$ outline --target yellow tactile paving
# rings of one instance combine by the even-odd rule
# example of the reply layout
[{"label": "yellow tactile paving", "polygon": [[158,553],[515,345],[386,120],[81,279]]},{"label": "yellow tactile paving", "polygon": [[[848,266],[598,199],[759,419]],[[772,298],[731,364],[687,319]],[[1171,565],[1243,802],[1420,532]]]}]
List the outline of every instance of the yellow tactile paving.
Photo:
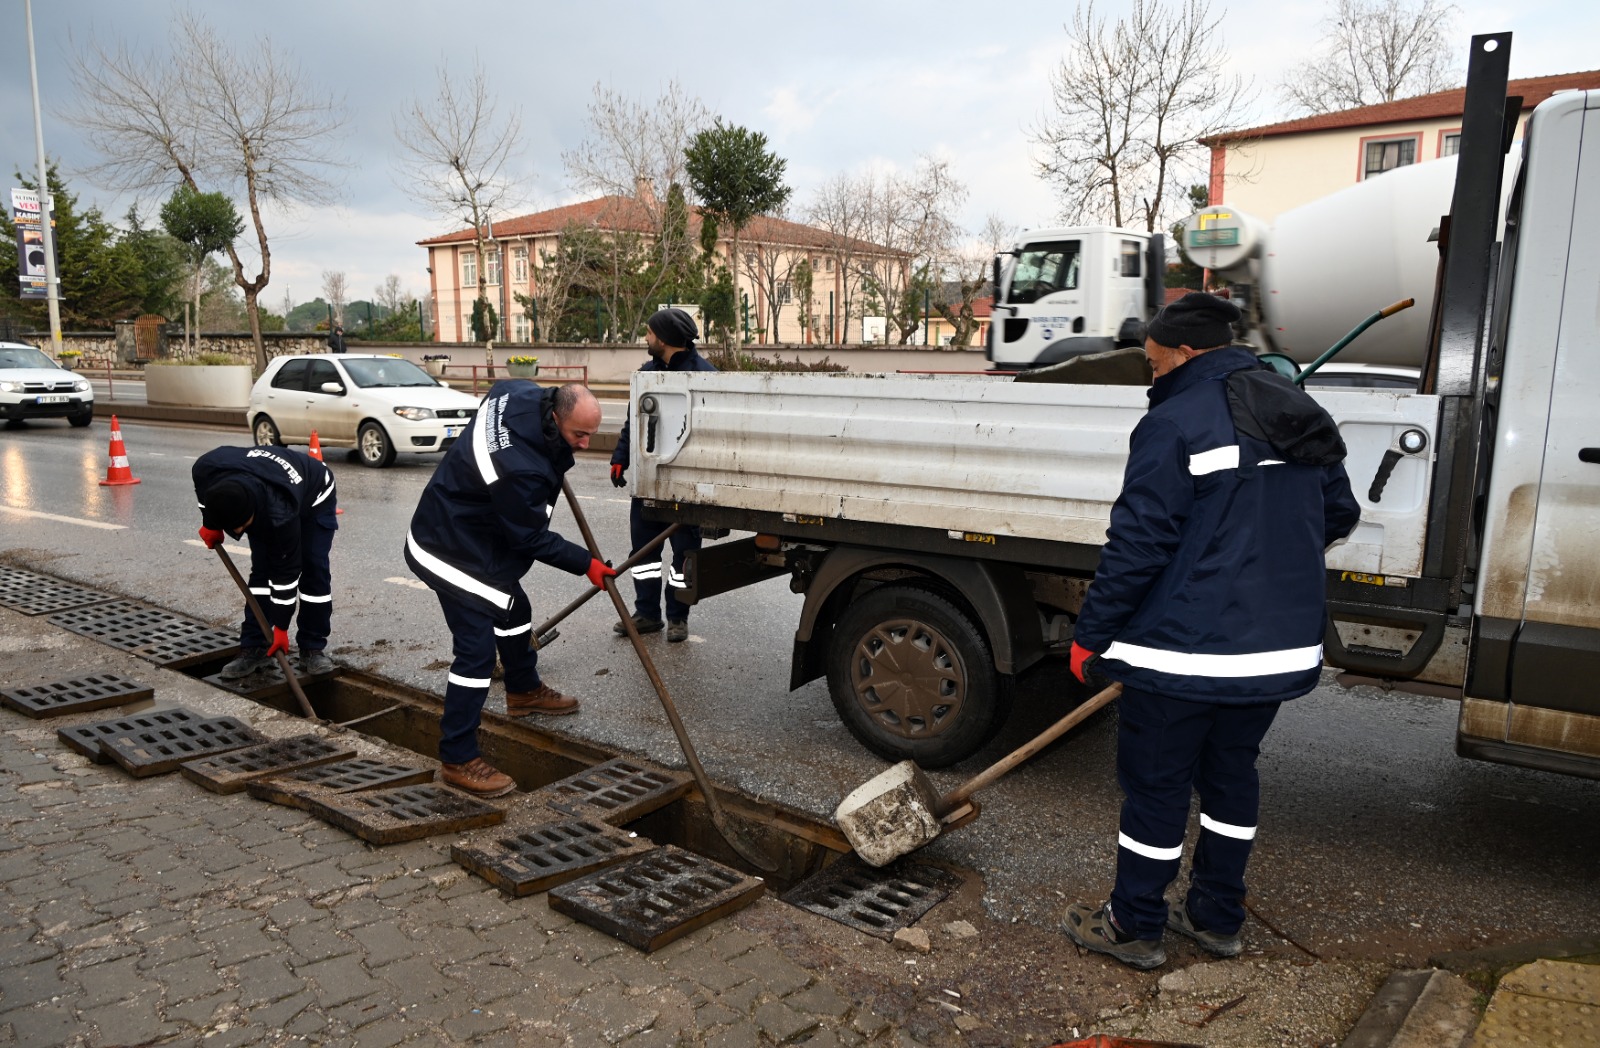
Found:
[{"label": "yellow tactile paving", "polygon": [[1600,1048],[1600,966],[1543,960],[1521,967],[1503,977],[1472,1039],[1472,1048],[1508,1048],[1515,1045],[1531,1048]]}]

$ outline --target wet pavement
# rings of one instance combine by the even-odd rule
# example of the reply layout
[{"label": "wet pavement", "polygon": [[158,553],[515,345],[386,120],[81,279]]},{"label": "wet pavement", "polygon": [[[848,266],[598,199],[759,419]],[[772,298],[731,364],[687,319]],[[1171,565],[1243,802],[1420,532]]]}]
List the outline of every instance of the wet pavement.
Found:
[{"label": "wet pavement", "polygon": [[[1263,825],[1252,866],[1252,907],[1244,962],[1218,966],[1184,944],[1169,943],[1169,970],[1221,969],[1214,982],[1167,984],[1078,954],[1054,929],[1055,914],[1066,900],[1102,897],[1112,879],[1118,796],[1112,766],[1114,712],[1099,714],[1026,767],[982,794],[983,816],[921,853],[973,871],[967,892],[924,919],[936,931],[959,915],[982,929],[981,950],[936,949],[917,971],[944,970],[998,1043],[1047,1042],[1093,1022],[1136,1034],[1167,1006],[1184,1040],[1210,1044],[1336,1044],[1387,972],[1440,954],[1600,929],[1600,903],[1592,889],[1600,836],[1573,829],[1596,825],[1600,800],[1591,782],[1461,760],[1452,752],[1455,706],[1448,701],[1327,685],[1286,707],[1263,748]],[[125,425],[137,488],[103,489],[105,431],[40,425],[0,433],[0,558],[221,623],[236,621],[236,596],[210,553],[189,543],[197,523],[187,472],[192,458],[220,442],[245,443],[244,434]],[[691,616],[691,642],[651,647],[713,779],[825,818],[843,794],[884,767],[840,726],[821,681],[788,693],[788,656],[800,601],[780,579],[710,601]],[[450,647],[435,601],[410,578],[399,555],[406,521],[434,460],[405,456],[390,470],[371,471],[331,455],[346,512],[334,550],[334,652],[348,664],[439,693]],[[552,683],[585,699],[585,711],[551,729],[680,768],[672,734],[626,642],[611,637],[609,608],[593,603],[571,618],[540,666]],[[896,1026],[928,1005],[918,983],[904,983],[908,958],[829,923],[764,905],[735,919],[822,970],[851,972],[840,990],[851,1001],[881,999],[858,988],[885,979],[908,1005]],[[1056,719],[1076,697],[1062,666],[1052,664],[1023,680],[1013,721],[983,755],[934,779],[945,789]],[[615,561],[627,555],[626,499],[605,480],[605,455],[582,456],[571,477],[603,547]],[[583,582],[539,565],[525,581],[538,612],[555,610],[583,590]],[[1181,1003],[1186,992],[1207,1009],[1234,999],[1216,995],[1245,985],[1246,1001],[1202,1025]],[[1327,1010],[1314,1015],[1271,1000],[1307,994]],[[558,507],[555,528],[577,538],[569,513]]]}]

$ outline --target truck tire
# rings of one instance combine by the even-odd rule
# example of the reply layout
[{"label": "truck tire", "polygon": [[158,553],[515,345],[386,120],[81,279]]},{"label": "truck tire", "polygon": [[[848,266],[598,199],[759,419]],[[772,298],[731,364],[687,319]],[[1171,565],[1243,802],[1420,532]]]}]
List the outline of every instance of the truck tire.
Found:
[{"label": "truck tire", "polygon": [[1005,721],[1010,693],[997,678],[988,641],[970,615],[949,598],[920,584],[880,585],[847,608],[834,629],[828,656],[830,695],[842,722],[866,748],[894,761],[912,759],[925,768],[941,768],[962,760],[984,747]]}]

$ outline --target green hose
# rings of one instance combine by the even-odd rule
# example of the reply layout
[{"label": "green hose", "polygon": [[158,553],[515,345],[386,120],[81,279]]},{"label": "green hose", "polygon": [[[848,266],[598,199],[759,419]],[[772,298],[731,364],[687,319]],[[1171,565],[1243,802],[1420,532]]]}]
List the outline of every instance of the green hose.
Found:
[{"label": "green hose", "polygon": [[1298,385],[1303,385],[1304,381],[1371,326],[1380,320],[1413,306],[1416,302],[1411,297],[1376,312],[1366,318],[1331,347],[1324,352],[1296,376],[1292,381]]}]

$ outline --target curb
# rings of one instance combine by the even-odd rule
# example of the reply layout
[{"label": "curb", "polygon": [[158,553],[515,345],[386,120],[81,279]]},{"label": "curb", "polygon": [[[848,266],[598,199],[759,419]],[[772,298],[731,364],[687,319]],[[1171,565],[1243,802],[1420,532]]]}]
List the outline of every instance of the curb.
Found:
[{"label": "curb", "polygon": [[1355,1026],[1341,1043],[1340,1048],[1461,1048],[1477,1025],[1476,991],[1458,976],[1440,969],[1394,971],[1379,989]]}]

